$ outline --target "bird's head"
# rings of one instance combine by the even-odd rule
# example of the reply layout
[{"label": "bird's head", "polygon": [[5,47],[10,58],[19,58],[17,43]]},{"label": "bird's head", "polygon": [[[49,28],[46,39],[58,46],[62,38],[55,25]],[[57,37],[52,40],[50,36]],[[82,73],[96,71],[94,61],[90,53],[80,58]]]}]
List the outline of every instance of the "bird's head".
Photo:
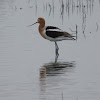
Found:
[{"label": "bird's head", "polygon": [[30,26],[34,25],[38,23],[42,26],[44,27],[45,25],[45,20],[43,18],[40,17],[36,20],[38,21],[33,24],[28,26]]},{"label": "bird's head", "polygon": [[41,24],[45,24],[45,20],[43,18],[39,17],[37,21],[37,22]]}]

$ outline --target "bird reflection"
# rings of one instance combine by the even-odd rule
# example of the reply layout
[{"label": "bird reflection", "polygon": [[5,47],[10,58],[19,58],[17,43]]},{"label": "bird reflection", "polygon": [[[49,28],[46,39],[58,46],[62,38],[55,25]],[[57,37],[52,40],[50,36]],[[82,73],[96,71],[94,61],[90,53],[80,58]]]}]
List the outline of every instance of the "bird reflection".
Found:
[{"label": "bird reflection", "polygon": [[[54,91],[58,91],[54,88],[59,88],[61,87],[63,83],[67,83],[65,81],[65,79],[67,79],[71,73],[74,73],[75,63],[76,63],[75,61],[65,62],[60,61],[58,62],[54,63],[56,62],[50,62],[43,65],[40,69],[40,85],[39,83],[40,89],[40,96],[41,100],[46,100],[47,97],[45,96],[48,96],[48,90],[49,92]],[[71,79],[68,79],[67,82],[68,84],[71,83],[71,81],[70,83]],[[62,77],[59,76],[64,76]],[[49,89],[52,88],[51,90]]]},{"label": "bird reflection", "polygon": [[55,76],[60,74],[64,74],[65,71],[66,73],[66,70],[69,70],[73,68],[74,66],[75,68],[75,61],[67,62],[62,62],[58,61],[60,62],[52,62],[44,64],[40,69],[40,78],[45,78],[47,76]]}]

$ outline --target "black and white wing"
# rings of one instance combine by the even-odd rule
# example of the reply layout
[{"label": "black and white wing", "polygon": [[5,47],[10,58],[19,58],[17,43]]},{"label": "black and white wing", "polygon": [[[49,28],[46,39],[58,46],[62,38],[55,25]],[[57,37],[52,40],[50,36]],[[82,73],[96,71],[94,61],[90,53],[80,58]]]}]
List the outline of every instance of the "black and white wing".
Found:
[{"label": "black and white wing", "polygon": [[66,37],[71,39],[74,40],[75,40],[72,35],[67,32],[62,31],[62,30],[57,27],[52,26],[48,26],[44,29],[46,29],[46,35],[52,38],[53,38]]}]

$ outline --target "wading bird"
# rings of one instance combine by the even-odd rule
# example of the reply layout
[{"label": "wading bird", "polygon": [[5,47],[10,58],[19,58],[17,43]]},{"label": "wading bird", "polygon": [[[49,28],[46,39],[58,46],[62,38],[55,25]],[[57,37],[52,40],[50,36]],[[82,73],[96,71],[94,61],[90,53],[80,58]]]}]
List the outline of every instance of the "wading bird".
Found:
[{"label": "wading bird", "polygon": [[59,54],[58,52],[59,48],[57,44],[57,41],[68,40],[75,40],[74,37],[76,36],[73,36],[67,32],[63,31],[57,27],[51,26],[45,26],[45,20],[43,18],[39,17],[37,21],[38,22],[36,22],[33,24],[28,26],[31,26],[35,24],[39,23],[39,29],[38,27],[39,32],[43,38],[51,41],[55,42],[55,48],[56,58],[58,58]]}]

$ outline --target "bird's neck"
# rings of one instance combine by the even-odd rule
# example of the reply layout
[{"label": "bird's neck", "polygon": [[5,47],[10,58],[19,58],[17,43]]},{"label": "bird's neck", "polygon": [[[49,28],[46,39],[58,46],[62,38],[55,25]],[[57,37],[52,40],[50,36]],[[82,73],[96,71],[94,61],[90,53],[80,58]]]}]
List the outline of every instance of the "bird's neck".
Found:
[{"label": "bird's neck", "polygon": [[45,25],[41,25],[40,23],[39,27],[39,31],[40,33],[44,31]]},{"label": "bird's neck", "polygon": [[43,38],[46,38],[44,31],[45,29],[45,25],[41,25],[40,23],[39,28],[39,32]]},{"label": "bird's neck", "polygon": [[43,23],[39,23],[41,24],[39,25],[41,28],[45,27],[45,22],[41,22]]}]

